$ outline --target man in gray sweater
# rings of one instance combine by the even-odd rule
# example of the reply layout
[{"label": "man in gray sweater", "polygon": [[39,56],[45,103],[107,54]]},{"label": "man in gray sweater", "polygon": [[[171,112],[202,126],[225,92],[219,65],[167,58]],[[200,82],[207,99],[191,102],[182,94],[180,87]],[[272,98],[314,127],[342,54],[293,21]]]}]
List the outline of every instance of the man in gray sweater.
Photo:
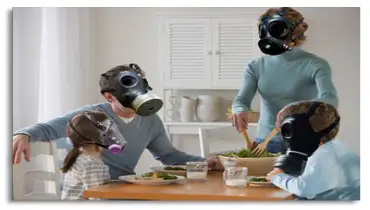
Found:
[{"label": "man in gray sweater", "polygon": [[90,110],[98,110],[102,111],[114,121],[122,135],[128,143],[126,147],[120,154],[116,155],[111,154],[108,150],[103,150],[101,157],[105,164],[109,166],[110,170],[111,178],[115,179],[122,175],[135,174],[134,170],[138,161],[144,150],[146,148],[151,152],[156,159],[167,165],[178,164],[184,164],[188,161],[201,161],[206,160],[210,168],[220,169],[222,168],[218,159],[214,158],[205,159],[201,157],[190,155],[178,150],[172,146],[165,131],[163,123],[157,114],[153,114],[148,116],[141,116],[136,114],[134,109],[124,107],[115,96],[111,92],[106,90],[115,89],[111,86],[118,73],[131,70],[126,66],[117,66],[101,76],[99,83],[101,91],[107,103],[98,104],[85,106],[70,112],[65,115],[47,122],[35,124],[16,131],[13,136],[13,164],[20,164],[22,152],[26,161],[30,161],[30,151],[29,142],[36,141],[46,141],[55,140],[66,137],[67,123],[71,119],[78,113]]}]

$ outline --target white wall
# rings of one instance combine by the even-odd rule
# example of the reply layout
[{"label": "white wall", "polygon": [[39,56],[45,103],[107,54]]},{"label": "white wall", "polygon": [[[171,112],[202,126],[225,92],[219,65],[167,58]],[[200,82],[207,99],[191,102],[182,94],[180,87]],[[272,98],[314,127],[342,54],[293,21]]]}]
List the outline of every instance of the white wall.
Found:
[{"label": "white wall", "polygon": [[[41,8],[15,8],[13,12],[13,70],[13,78],[18,78],[13,80],[13,132],[21,128],[37,122],[39,113],[28,110],[37,110],[38,104],[38,97],[34,92],[38,90],[39,79],[38,74],[34,74],[34,70],[40,68],[40,62],[36,56],[39,52],[41,40]],[[26,110],[24,104],[28,105]],[[26,36],[23,34],[29,34]]]},{"label": "white wall", "polygon": [[[359,86],[360,68],[360,8],[298,8],[309,24],[307,43],[303,48],[323,57],[330,62],[333,73],[333,79],[338,91],[340,102],[340,112],[342,116],[342,123],[339,138],[346,142],[352,149],[359,153],[360,143],[360,90]],[[156,12],[198,12],[203,11],[240,12],[247,11],[249,8],[96,8],[98,46],[97,67],[99,74],[116,65],[132,62],[136,62],[147,72],[147,76],[155,92],[161,96],[160,70],[158,69],[157,58],[158,47],[157,42],[157,23]],[[190,136],[183,139],[184,144],[176,144],[179,148],[192,154],[199,154],[199,148],[195,146],[197,137]],[[140,161],[138,171],[144,170],[149,165],[157,163],[146,152]],[[103,101],[102,97],[97,95],[99,101]],[[258,8],[262,12],[266,8]]]}]

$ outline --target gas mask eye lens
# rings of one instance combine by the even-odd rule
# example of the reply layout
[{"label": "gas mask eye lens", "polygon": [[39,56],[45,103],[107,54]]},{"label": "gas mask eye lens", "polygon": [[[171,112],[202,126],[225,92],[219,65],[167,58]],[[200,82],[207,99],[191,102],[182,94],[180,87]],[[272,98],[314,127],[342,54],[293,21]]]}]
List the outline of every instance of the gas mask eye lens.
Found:
[{"label": "gas mask eye lens", "polygon": [[284,123],[281,128],[281,134],[284,138],[289,139],[293,136],[293,131],[292,124],[289,122],[285,123]]},{"label": "gas mask eye lens", "polygon": [[282,38],[286,36],[288,32],[288,28],[286,24],[284,22],[278,21],[274,21],[269,24],[269,29],[271,36],[275,37],[276,38]]},{"label": "gas mask eye lens", "polygon": [[121,80],[121,84],[126,87],[134,87],[132,86],[136,85],[137,81],[138,80],[134,77],[130,75],[126,75],[122,77]]},{"label": "gas mask eye lens", "polygon": [[112,94],[123,107],[131,109],[135,111],[135,114],[142,116],[148,116],[154,114],[161,109],[163,105],[163,101],[158,97],[154,94],[147,93],[153,89],[150,87],[148,82],[145,78],[145,72],[140,69],[136,64],[131,64],[128,66],[130,67],[126,66],[111,78],[112,80]]}]

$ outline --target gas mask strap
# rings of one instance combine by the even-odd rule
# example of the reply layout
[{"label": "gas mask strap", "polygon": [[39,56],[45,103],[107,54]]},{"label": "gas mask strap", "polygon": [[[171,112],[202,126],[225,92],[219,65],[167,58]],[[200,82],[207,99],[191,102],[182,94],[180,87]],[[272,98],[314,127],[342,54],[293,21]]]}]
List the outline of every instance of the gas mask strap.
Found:
[{"label": "gas mask strap", "polygon": [[133,63],[131,63],[130,65],[129,63],[129,68],[133,69],[136,73],[141,75],[142,70],[141,69],[137,64]]},{"label": "gas mask strap", "polygon": [[152,89],[149,84],[147,80],[144,76],[142,76],[141,72],[142,72],[141,68],[136,64],[135,63],[131,63],[130,65],[129,63],[129,68],[133,69],[139,76],[141,76],[144,82],[146,87],[147,87],[150,92]]},{"label": "gas mask strap", "polygon": [[[299,39],[299,38],[304,36],[304,32],[303,32],[298,35],[292,38],[292,41],[294,41],[298,39]],[[300,24],[303,22],[304,18],[303,18],[299,20],[295,23],[294,24],[294,28],[295,28]]]},{"label": "gas mask strap", "polygon": [[304,36],[304,35],[303,31],[302,33],[292,38],[292,41],[294,41],[298,39],[303,36]]},{"label": "gas mask strap", "polygon": [[88,118],[88,120],[92,123],[99,129],[102,131],[105,131],[107,128],[103,125],[95,120],[93,116],[90,115],[86,112],[84,112],[83,115]]},{"label": "gas mask strap", "polygon": [[308,157],[309,156],[305,153],[300,152],[291,150],[288,150],[287,153],[288,156],[289,154],[293,153],[304,156],[304,157]]},{"label": "gas mask strap", "polygon": [[[103,136],[106,135],[106,134],[111,128],[113,124],[113,121],[110,121],[110,123],[107,127],[96,121],[93,116],[90,115],[86,112],[84,112],[84,115],[99,129],[103,132]],[[110,142],[112,141],[108,138]],[[107,148],[105,145],[104,148]]]},{"label": "gas mask strap", "polygon": [[[288,21],[292,26],[292,30],[294,30],[297,26],[303,22],[304,18],[302,18],[299,20],[295,22],[291,21],[288,19],[284,17],[284,15],[286,11],[286,9],[288,8],[284,7],[279,11],[278,15],[279,13],[279,17],[280,16]],[[301,36],[303,35],[298,35]]]},{"label": "gas mask strap", "polygon": [[307,118],[310,118],[314,113],[320,104],[319,102],[313,102],[311,106],[306,113]]},{"label": "gas mask strap", "polygon": [[86,143],[85,145],[89,144],[93,144],[101,147],[105,149],[108,149],[108,146],[104,145],[100,143]]},{"label": "gas mask strap", "polygon": [[332,129],[336,128],[340,121],[340,117],[338,117],[330,126],[318,132],[319,133],[323,136],[329,133]]},{"label": "gas mask strap", "polygon": [[303,22],[304,20],[304,18],[301,18],[301,19],[296,22],[295,21],[295,26],[297,26]]},{"label": "gas mask strap", "polygon": [[106,146],[92,140],[88,138],[79,132],[73,125],[71,120],[69,120],[69,125],[72,130],[79,136],[85,139],[86,140],[91,141],[91,143],[86,143],[81,145],[81,146],[83,145],[90,144],[94,144],[104,148],[108,148]]},{"label": "gas mask strap", "polygon": [[285,11],[286,10],[284,6],[282,9],[281,7],[281,9],[278,14],[280,15],[278,16],[284,17]]}]

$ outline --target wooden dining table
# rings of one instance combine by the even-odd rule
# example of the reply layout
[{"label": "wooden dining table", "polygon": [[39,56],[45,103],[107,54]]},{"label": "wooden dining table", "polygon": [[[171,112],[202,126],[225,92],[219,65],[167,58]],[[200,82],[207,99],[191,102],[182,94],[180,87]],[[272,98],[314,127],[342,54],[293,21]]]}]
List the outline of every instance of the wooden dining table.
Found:
[{"label": "wooden dining table", "polygon": [[226,186],[222,178],[222,172],[214,171],[210,171],[206,181],[199,181],[185,180],[185,182],[181,184],[176,184],[161,186],[149,186],[118,182],[114,183],[114,182],[99,186],[90,188],[83,192],[83,198],[91,198],[129,200],[154,200],[171,201],[169,200],[178,201],[216,201],[237,200],[264,201],[290,200],[294,199],[293,195],[285,191],[275,187],[262,188],[256,187],[235,188]]}]

